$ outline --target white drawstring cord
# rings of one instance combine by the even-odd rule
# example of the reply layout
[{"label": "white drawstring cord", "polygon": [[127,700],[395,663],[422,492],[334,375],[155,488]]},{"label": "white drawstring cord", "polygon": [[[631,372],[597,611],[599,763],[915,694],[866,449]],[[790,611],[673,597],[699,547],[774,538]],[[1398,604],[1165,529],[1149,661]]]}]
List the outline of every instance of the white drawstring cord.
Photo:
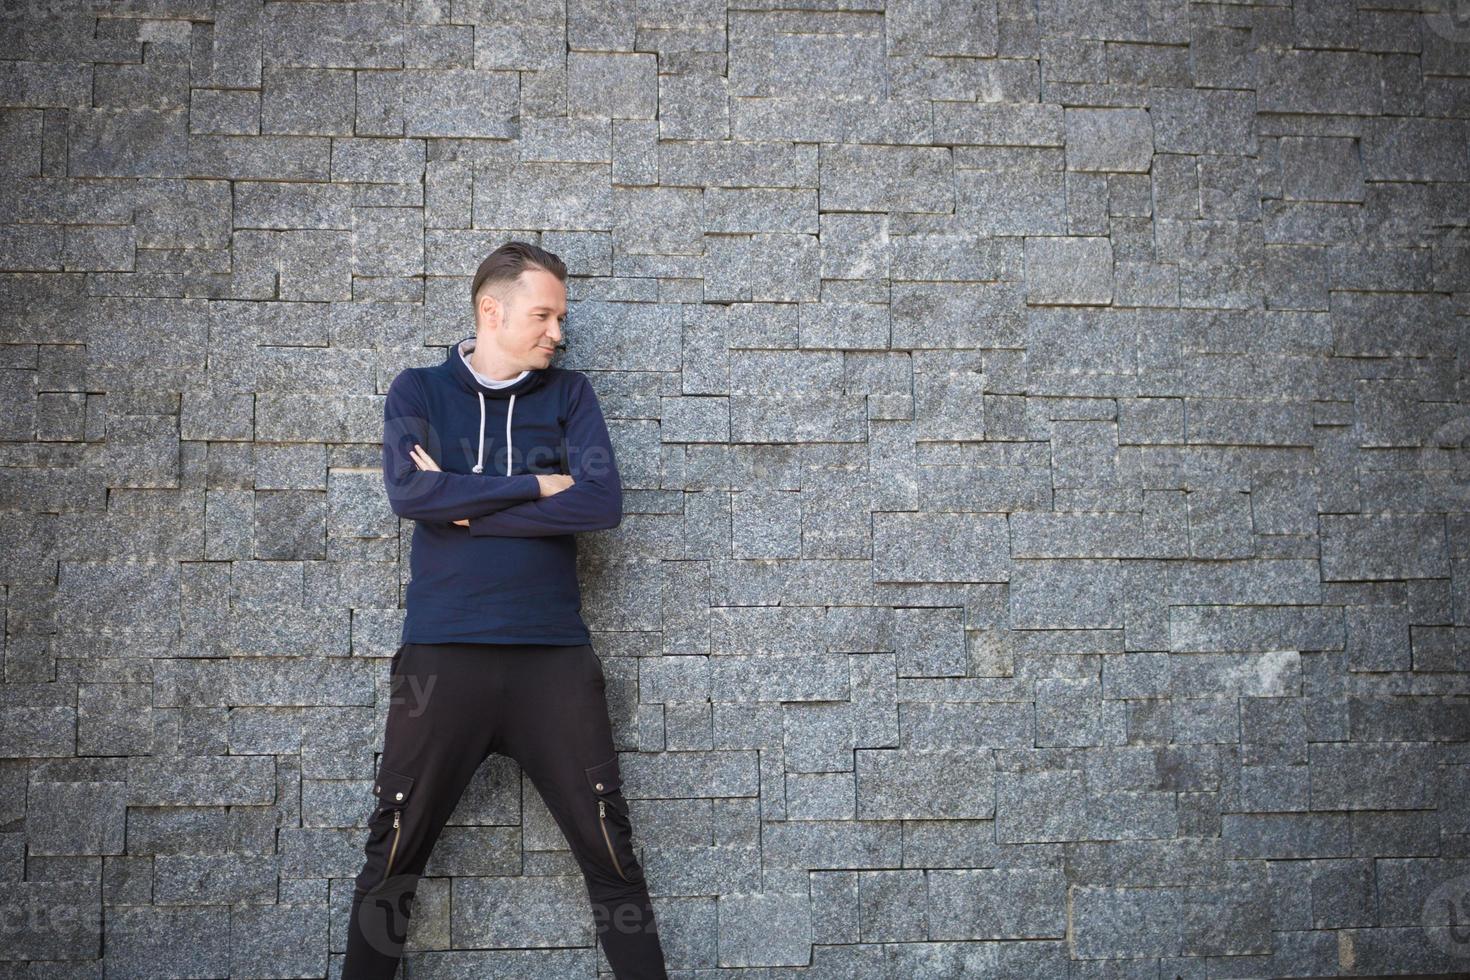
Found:
[{"label": "white drawstring cord", "polygon": [[477,392],[479,397],[480,409],[480,420],[479,443],[477,458],[477,462],[473,468],[473,472],[477,474],[482,473],[483,468],[484,429],[485,421],[485,401],[483,392]]},{"label": "white drawstring cord", "polygon": [[[477,462],[473,468],[473,472],[478,474],[483,472],[483,459],[485,416],[485,397],[483,392],[478,392],[480,407],[480,418],[479,445],[477,455]],[[513,445],[511,439],[511,426],[516,395],[512,394],[510,398],[506,426],[507,451],[506,470],[506,476],[511,475]]]},{"label": "white drawstring cord", "polygon": [[511,421],[513,414],[516,395],[512,394],[510,399],[506,425],[507,452],[506,469],[506,475],[511,476],[511,464],[513,445],[511,439]]}]

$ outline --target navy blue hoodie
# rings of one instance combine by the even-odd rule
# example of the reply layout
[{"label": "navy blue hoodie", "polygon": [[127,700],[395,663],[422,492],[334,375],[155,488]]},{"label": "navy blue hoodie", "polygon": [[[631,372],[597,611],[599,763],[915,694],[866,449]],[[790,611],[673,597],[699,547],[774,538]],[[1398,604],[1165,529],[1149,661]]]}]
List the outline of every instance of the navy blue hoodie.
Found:
[{"label": "navy blue hoodie", "polygon": [[[622,489],[613,449],[597,397],[584,373],[555,367],[530,370],[511,383],[497,388],[483,384],[459,354],[473,348],[473,336],[452,346],[442,365],[404,369],[392,381],[384,405],[383,474],[391,509],[400,518],[415,520],[402,642],[576,645],[591,642],[581,612],[575,533],[616,527],[622,517]],[[542,499],[536,474],[570,473],[573,486]],[[408,452],[418,442],[441,471],[419,470]],[[452,523],[469,517],[469,527]]]}]

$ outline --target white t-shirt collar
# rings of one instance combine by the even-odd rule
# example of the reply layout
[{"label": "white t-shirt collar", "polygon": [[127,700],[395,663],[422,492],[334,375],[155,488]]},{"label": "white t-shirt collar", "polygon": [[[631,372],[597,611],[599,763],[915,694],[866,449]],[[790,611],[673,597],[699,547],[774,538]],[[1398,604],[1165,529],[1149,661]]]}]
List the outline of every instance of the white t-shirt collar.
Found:
[{"label": "white t-shirt collar", "polygon": [[471,337],[462,342],[458,347],[460,357],[476,380],[487,387],[496,388],[503,388],[517,383],[530,374],[529,369],[525,370],[519,375],[513,378],[499,381],[490,379],[475,371],[468,360],[467,354],[474,351],[476,343],[476,338]]}]

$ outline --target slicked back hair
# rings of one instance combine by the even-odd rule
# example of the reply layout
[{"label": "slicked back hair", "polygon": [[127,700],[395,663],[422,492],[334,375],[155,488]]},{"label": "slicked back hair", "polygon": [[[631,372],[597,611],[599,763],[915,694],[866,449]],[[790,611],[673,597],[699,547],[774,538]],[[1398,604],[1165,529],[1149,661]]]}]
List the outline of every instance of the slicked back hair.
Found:
[{"label": "slicked back hair", "polygon": [[567,270],[563,261],[557,255],[534,244],[515,240],[506,242],[491,253],[480,263],[471,283],[472,309],[477,308],[482,289],[489,287],[504,301],[522,273],[527,269],[539,268],[556,276],[564,284],[567,278]]}]

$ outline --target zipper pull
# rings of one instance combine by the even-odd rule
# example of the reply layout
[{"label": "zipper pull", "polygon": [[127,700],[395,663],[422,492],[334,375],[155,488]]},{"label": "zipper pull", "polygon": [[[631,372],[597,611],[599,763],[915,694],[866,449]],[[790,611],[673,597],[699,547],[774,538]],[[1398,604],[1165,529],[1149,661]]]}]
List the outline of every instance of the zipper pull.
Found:
[{"label": "zipper pull", "polygon": [[396,831],[400,826],[400,815],[401,811],[395,809],[394,813],[394,817],[393,826]]},{"label": "zipper pull", "polygon": [[598,800],[599,810],[599,818],[605,818],[605,801],[601,799]]}]

